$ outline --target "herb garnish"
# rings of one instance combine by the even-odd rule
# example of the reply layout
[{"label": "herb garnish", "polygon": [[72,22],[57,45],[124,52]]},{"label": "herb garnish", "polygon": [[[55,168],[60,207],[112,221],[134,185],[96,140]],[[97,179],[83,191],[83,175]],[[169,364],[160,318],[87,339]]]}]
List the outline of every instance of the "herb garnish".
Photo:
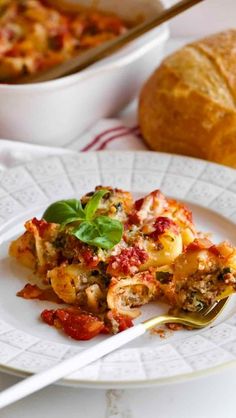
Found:
[{"label": "herb garnish", "polygon": [[160,283],[164,284],[168,284],[170,282],[171,278],[171,273],[162,271],[157,271],[156,274],[156,279],[161,282]]},{"label": "herb garnish", "polygon": [[89,200],[84,208],[83,208],[80,200],[74,199],[58,201],[49,206],[42,216],[48,222],[52,222],[60,224],[64,228],[67,224],[72,224],[69,233],[73,235],[81,241],[94,246],[105,249],[110,249],[120,242],[123,232],[123,226],[121,222],[104,215],[95,216],[101,200],[105,194],[109,193],[109,191],[105,189],[100,190],[95,192]]},{"label": "herb garnish", "polygon": [[231,273],[231,271],[230,267],[224,267],[222,271],[221,271],[217,277],[218,280],[224,280],[224,275],[229,274],[227,273]]}]

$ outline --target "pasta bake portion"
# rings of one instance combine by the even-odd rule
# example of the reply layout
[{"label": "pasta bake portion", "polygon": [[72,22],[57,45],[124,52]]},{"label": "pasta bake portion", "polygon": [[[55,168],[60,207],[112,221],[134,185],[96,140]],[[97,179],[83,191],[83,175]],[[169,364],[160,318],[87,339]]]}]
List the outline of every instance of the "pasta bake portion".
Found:
[{"label": "pasta bake portion", "polygon": [[105,14],[94,10],[85,10],[71,13],[54,8],[45,0],[0,0],[0,81],[4,82],[8,82],[20,76],[37,73],[69,59],[78,54],[90,48],[112,39],[122,34],[127,31],[128,25],[124,22],[118,16]]},{"label": "pasta bake portion", "polygon": [[144,197],[135,201],[129,192],[114,188],[98,186],[95,190],[83,196],[80,200],[72,199],[55,202],[47,208],[41,219],[34,218],[25,222],[25,232],[10,245],[9,254],[34,272],[39,279],[39,286],[28,283],[17,295],[27,299],[49,300],[60,305],[54,309],[42,311],[41,319],[48,324],[62,330],[69,336],[78,340],[90,339],[101,333],[117,333],[133,325],[132,321],[140,315],[140,307],[152,301],[164,301],[173,309],[189,311],[197,311],[236,291],[236,249],[226,242],[216,245],[195,228],[191,211],[181,203],[165,197],[160,190],[155,190]]}]

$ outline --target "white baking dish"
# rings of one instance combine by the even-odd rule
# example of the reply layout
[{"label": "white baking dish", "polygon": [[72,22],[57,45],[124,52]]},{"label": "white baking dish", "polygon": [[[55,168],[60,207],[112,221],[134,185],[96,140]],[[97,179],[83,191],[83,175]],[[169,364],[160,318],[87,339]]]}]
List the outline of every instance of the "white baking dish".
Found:
[{"label": "white baking dish", "polygon": [[[163,47],[169,34],[166,24],[134,41],[119,52],[82,72],[56,80],[42,83],[25,85],[0,85],[0,138],[11,139],[51,146],[64,146],[74,139],[84,130],[101,118],[110,116],[118,111],[125,105],[134,98],[143,82],[158,64],[162,57]],[[102,0],[95,2],[100,10],[113,11],[128,19],[133,18],[141,14],[147,19],[160,11],[160,2],[156,0]],[[87,5],[93,2],[89,0],[78,0],[78,3]]]}]

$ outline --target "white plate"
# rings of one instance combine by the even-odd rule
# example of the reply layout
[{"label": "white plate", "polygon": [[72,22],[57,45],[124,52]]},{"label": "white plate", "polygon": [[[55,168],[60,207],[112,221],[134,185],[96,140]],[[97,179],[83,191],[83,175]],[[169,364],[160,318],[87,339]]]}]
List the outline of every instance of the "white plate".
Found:
[{"label": "white plate", "polygon": [[[51,202],[59,199],[82,195],[99,184],[115,186],[132,191],[138,196],[159,187],[167,195],[187,202],[192,209],[198,227],[205,231],[213,231],[213,240],[217,242],[226,238],[235,244],[236,198],[236,171],[232,169],[207,162],[190,158],[150,152],[101,152],[53,157],[19,166],[2,173],[0,179],[0,355],[1,369],[10,373],[24,375],[42,370],[53,365],[62,359],[97,342],[101,337],[88,342],[78,342],[70,339],[44,324],[38,319],[40,313],[45,307],[54,306],[48,302],[27,301],[15,296],[17,290],[21,289],[27,280],[29,272],[7,257],[8,242],[17,234],[23,231],[23,222],[34,215],[41,215],[44,208]],[[173,333],[163,340],[157,335],[147,335],[63,380],[61,383],[89,387],[133,387],[167,383],[190,378],[236,362],[236,306],[234,296],[224,313],[213,327],[199,331],[181,331]],[[143,307],[143,318],[158,312],[166,308],[154,305]]]}]

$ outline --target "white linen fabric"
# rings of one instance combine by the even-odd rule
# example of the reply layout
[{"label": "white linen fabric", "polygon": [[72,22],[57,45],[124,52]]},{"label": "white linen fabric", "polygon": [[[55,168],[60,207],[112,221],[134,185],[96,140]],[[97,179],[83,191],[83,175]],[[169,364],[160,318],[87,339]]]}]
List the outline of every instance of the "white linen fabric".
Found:
[{"label": "white linen fabric", "polygon": [[138,150],[147,149],[147,148],[143,141],[137,124],[133,120],[105,119],[96,123],[91,129],[75,140],[68,143],[66,147],[64,148],[47,147],[38,145],[32,145],[27,143],[0,139],[0,171],[26,162],[52,155],[57,155],[74,152],[98,151],[103,150]]}]

